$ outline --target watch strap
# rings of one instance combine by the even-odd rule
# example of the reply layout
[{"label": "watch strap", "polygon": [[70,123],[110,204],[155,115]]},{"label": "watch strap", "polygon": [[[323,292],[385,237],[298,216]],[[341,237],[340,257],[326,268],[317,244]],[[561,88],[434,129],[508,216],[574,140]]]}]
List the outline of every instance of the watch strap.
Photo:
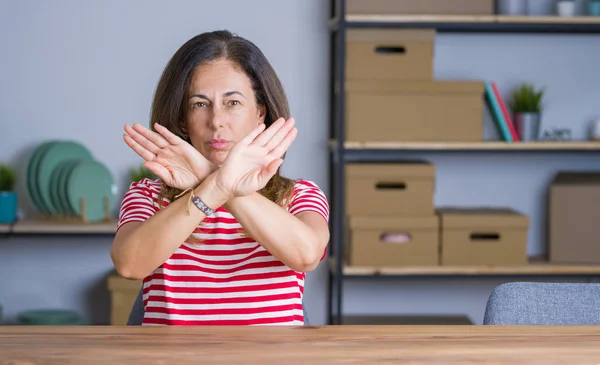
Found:
[{"label": "watch strap", "polygon": [[207,206],[199,197],[194,195],[192,198],[192,201],[197,208],[202,211],[205,215],[209,216],[213,214],[214,214],[215,210]]}]

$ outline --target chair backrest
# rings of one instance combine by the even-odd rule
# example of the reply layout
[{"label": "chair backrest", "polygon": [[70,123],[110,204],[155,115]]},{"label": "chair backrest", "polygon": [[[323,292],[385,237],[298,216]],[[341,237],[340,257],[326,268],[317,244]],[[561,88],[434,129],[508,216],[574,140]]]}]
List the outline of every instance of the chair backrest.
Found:
[{"label": "chair backrest", "polygon": [[[128,318],[127,325],[129,326],[138,325],[142,325],[143,318],[145,312],[143,302],[143,289],[140,290],[132,307],[132,309]],[[304,325],[309,325],[309,321],[307,313],[305,308],[303,304]]]},{"label": "chair backrest", "polygon": [[503,284],[494,289],[487,302],[483,324],[489,325],[600,325],[600,284],[584,283],[551,283],[517,282]]}]

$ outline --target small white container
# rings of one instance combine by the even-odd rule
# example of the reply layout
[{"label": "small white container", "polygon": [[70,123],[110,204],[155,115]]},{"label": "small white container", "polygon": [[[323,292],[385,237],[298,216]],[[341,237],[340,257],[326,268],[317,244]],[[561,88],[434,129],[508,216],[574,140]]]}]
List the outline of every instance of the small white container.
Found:
[{"label": "small white container", "polygon": [[573,0],[560,0],[558,1],[557,2],[557,12],[559,16],[564,17],[571,17],[575,16],[576,2]]}]

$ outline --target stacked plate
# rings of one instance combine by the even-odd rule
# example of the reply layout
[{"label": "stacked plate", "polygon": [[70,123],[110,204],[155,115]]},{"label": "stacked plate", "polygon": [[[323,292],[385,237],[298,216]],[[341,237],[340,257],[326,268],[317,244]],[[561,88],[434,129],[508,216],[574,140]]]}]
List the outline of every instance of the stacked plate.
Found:
[{"label": "stacked plate", "polygon": [[41,144],[35,148],[28,162],[26,171],[27,175],[27,188],[31,202],[37,211],[43,215],[81,218],[91,222],[100,221],[108,217],[107,215],[114,203],[116,192],[116,186],[109,170],[101,163],[95,160],[90,151],[78,142],[72,141],[52,140]]}]

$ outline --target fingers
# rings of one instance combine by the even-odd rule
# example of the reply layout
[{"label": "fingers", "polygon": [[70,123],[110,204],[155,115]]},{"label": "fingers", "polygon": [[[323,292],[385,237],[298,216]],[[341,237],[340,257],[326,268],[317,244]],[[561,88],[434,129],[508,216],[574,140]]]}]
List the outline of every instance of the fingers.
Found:
[{"label": "fingers", "polygon": [[129,135],[124,133],[123,138],[127,145],[131,148],[142,158],[147,161],[149,161],[153,160],[156,155],[140,144],[133,138]]},{"label": "fingers", "polygon": [[284,153],[288,150],[292,143],[295,139],[297,135],[297,128],[293,128],[286,134],[282,141],[269,152],[269,156],[277,159],[278,158],[282,157]]},{"label": "fingers", "polygon": [[249,145],[264,129],[265,127],[265,123],[261,123],[256,127],[242,139],[241,138],[240,142],[245,145]]},{"label": "fingers", "polygon": [[179,137],[170,131],[165,127],[159,124],[155,124],[154,126],[157,131],[163,136],[166,141],[167,142],[173,145],[175,145],[179,144],[184,141]]},{"label": "fingers", "polygon": [[[156,154],[160,148],[154,143],[141,134],[136,130],[129,125],[125,125],[124,129],[127,134],[138,144],[142,146],[147,150],[154,154]],[[142,128],[144,127],[139,126]]]},{"label": "fingers", "polygon": [[133,125],[133,129],[137,132],[155,145],[159,148],[165,147],[169,144],[166,139],[159,134],[137,123]]},{"label": "fingers", "polygon": [[[293,128],[294,128],[295,122],[294,118],[290,118],[275,134],[266,142],[265,146],[268,152],[269,152],[279,145]],[[263,134],[267,133],[265,131]],[[259,139],[262,135],[258,137]]]},{"label": "fingers", "polygon": [[287,123],[284,118],[279,118],[270,126],[255,139],[252,143],[258,146],[265,146],[281,128],[289,122],[289,119]]}]

